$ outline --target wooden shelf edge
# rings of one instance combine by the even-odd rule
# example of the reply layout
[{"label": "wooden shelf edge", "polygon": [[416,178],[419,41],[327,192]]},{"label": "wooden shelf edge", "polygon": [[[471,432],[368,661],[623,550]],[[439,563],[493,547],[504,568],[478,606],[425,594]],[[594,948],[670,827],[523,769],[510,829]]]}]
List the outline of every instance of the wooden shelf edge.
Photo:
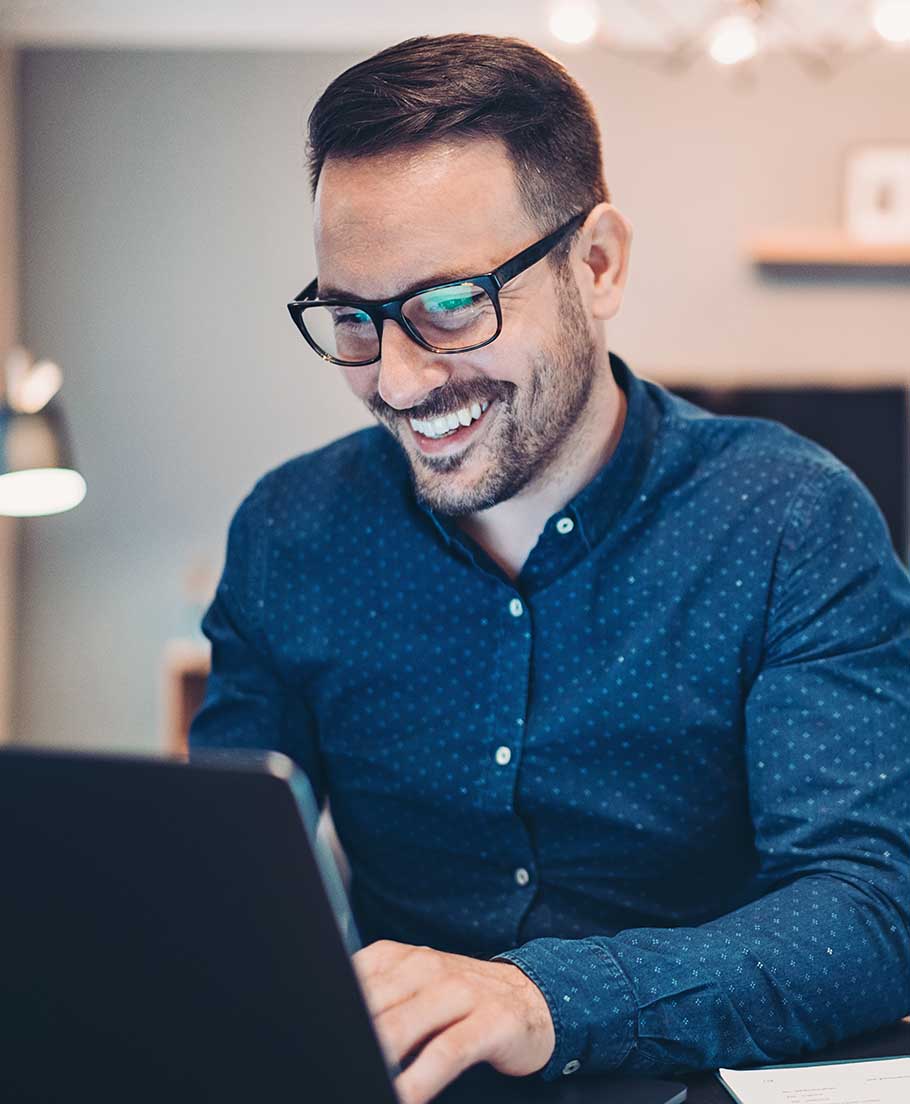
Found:
[{"label": "wooden shelf edge", "polygon": [[873,243],[851,238],[842,231],[832,230],[783,231],[760,233],[748,239],[745,244],[746,252],[754,263],[765,265],[821,265],[910,267],[910,241],[897,243]]},{"label": "wooden shelf edge", "polygon": [[903,365],[864,366],[861,370],[851,365],[791,365],[773,360],[763,364],[744,364],[736,366],[642,366],[637,369],[638,375],[670,389],[677,388],[790,388],[794,389],[815,388],[846,390],[866,390],[870,388],[910,388],[910,361]]}]

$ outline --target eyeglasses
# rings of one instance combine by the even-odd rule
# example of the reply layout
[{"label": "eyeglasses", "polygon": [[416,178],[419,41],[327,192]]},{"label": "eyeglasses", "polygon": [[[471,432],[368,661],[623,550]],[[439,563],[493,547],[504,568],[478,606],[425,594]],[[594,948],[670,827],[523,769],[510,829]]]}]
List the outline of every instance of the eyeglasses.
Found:
[{"label": "eyeglasses", "polygon": [[494,341],[503,328],[499,291],[504,285],[540,260],[583,221],[584,214],[580,213],[491,272],[417,290],[398,298],[383,301],[334,298],[316,299],[318,279],[314,279],[288,306],[291,317],[307,342],[320,357],[334,364],[351,367],[373,364],[380,359],[383,320],[392,319],[420,346],[434,353],[460,353],[480,348]]}]

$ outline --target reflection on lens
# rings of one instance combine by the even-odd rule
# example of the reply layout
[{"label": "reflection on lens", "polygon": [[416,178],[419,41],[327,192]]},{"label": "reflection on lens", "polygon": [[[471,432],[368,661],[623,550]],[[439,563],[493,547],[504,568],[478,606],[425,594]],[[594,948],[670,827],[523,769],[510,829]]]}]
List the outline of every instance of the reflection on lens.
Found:
[{"label": "reflection on lens", "polygon": [[372,320],[368,314],[351,306],[337,305],[327,307],[317,306],[305,308],[302,316],[307,332],[323,352],[337,359],[354,362],[369,360],[377,355],[379,350],[378,336]]},{"label": "reflection on lens", "polygon": [[431,289],[407,300],[402,309],[403,315],[426,342],[438,348],[454,349],[465,348],[488,340],[496,334],[497,320],[494,304],[483,288],[470,281]]}]

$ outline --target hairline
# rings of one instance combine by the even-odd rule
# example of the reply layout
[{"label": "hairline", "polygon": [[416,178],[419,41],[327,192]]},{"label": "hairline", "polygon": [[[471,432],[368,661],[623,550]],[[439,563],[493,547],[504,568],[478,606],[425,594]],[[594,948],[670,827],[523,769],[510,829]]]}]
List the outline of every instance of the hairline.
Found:
[{"label": "hairline", "polygon": [[529,229],[539,230],[541,234],[548,234],[577,212],[566,211],[562,220],[553,216],[550,206],[530,186],[531,173],[515,156],[505,138],[480,131],[464,131],[440,135],[430,135],[393,145],[383,149],[367,150],[329,150],[319,164],[319,170],[315,179],[310,181],[310,199],[315,201],[322,174],[329,161],[344,162],[368,161],[372,158],[379,160],[386,157],[403,156],[435,147],[452,146],[487,145],[496,147],[505,155],[510,167],[522,212],[527,216]]},{"label": "hairline", "polygon": [[[518,198],[520,209],[527,221],[528,229],[543,236],[550,233],[577,212],[564,212],[562,217],[556,216],[549,205],[536,194],[530,185],[531,170],[524,168],[503,136],[475,131],[430,135],[376,150],[327,152],[320,163],[318,174],[311,182],[311,198],[314,203],[325,166],[331,161],[338,163],[353,163],[398,156],[444,146],[464,146],[472,144],[485,144],[497,147],[509,163]],[[550,267],[560,271],[564,269],[571,245],[580,230],[580,225],[543,258]]]}]

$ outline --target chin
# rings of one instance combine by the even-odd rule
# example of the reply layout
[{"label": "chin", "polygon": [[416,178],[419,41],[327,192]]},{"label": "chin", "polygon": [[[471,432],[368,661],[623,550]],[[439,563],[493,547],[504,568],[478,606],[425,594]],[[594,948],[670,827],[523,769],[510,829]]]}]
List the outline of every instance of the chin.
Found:
[{"label": "chin", "polygon": [[420,479],[412,468],[412,480],[416,496],[423,504],[441,516],[460,517],[471,515],[493,507],[512,495],[496,485],[491,486],[491,479],[485,478],[487,474],[484,470],[472,479],[442,476],[432,480]]}]

